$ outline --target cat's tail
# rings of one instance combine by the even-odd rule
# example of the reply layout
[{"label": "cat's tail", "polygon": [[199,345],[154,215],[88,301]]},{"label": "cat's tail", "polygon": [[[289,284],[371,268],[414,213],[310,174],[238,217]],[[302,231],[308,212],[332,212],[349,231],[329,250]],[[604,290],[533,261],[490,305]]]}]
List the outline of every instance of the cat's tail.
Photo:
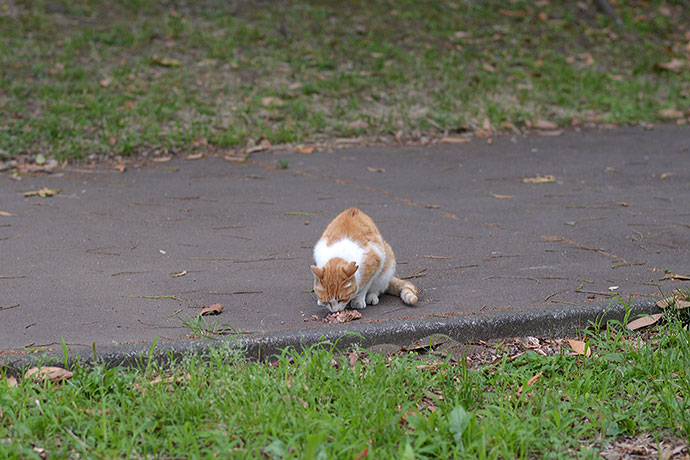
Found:
[{"label": "cat's tail", "polygon": [[415,304],[418,300],[417,294],[418,292],[417,288],[410,282],[405,280],[400,279],[396,277],[392,277],[388,286],[387,293],[395,295],[399,295],[403,302],[409,305]]}]

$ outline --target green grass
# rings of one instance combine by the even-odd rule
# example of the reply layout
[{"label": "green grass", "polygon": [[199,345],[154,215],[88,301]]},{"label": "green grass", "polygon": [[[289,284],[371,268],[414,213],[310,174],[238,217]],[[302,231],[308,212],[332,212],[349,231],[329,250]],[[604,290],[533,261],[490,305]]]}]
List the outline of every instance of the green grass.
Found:
[{"label": "green grass", "polygon": [[[267,138],[271,143],[315,142],[356,135],[413,138],[477,129],[487,116],[494,128],[507,121],[520,128],[540,117],[565,125],[590,121],[624,123],[660,121],[660,109],[690,110],[690,63],[684,33],[690,13],[679,1],[619,2],[618,10],[625,23],[619,29],[590,2],[488,1],[484,2],[436,1],[299,2],[290,0],[258,6],[244,2],[182,1],[170,4],[139,0],[119,2],[63,0],[47,1],[10,0],[0,5],[0,157],[32,156],[40,153],[63,160],[96,157],[100,155],[238,147]],[[686,63],[679,73],[658,70],[657,64],[677,58]],[[267,96],[279,102],[265,104]]]},{"label": "green grass", "polygon": [[[586,340],[593,352],[591,357],[569,355],[567,347],[545,357],[528,349],[522,354],[495,351],[500,358],[489,364],[469,365],[447,358],[439,362],[413,353],[391,358],[359,351],[341,354],[325,343],[302,353],[287,351],[270,362],[246,362],[238,352],[222,346],[201,357],[188,357],[164,369],[152,364],[138,370],[74,367],[74,376],[60,385],[25,380],[10,388],[0,377],[0,455],[10,458],[38,458],[32,448],[45,448],[50,458],[142,458],[354,458],[366,451],[369,458],[598,458],[598,452],[612,440],[649,432],[658,441],[690,437],[690,334],[678,318],[671,318],[652,332],[634,333],[610,323],[606,328],[591,327]],[[528,379],[543,373],[530,387]],[[155,377],[173,379],[152,384]]]}]

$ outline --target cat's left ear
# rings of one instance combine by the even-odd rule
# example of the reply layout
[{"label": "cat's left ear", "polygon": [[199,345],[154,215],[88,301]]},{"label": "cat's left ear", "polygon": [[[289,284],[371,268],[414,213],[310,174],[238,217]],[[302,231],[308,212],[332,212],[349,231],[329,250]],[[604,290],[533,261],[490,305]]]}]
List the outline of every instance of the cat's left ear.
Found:
[{"label": "cat's left ear", "polygon": [[357,271],[358,267],[355,262],[350,262],[349,264],[343,267],[342,268],[342,269],[344,273],[348,278],[352,276]]}]

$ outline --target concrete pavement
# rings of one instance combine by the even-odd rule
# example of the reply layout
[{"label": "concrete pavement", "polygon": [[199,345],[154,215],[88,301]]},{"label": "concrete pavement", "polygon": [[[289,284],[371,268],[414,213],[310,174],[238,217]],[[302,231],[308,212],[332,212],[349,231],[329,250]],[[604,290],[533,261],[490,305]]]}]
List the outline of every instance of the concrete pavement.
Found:
[{"label": "concrete pavement", "polygon": [[[405,342],[439,331],[463,340],[502,335],[561,333],[581,328],[603,311],[623,311],[616,295],[631,301],[637,312],[651,311],[659,293],[690,286],[688,281],[661,280],[667,273],[690,274],[690,127],[658,126],[652,132],[630,127],[607,131],[568,132],[558,137],[522,136],[420,147],[384,147],[311,153],[254,153],[246,163],[230,162],[218,157],[195,160],[175,159],[122,173],[101,167],[90,170],[75,168],[13,180],[7,172],[0,175],[0,361],[11,364],[42,353],[60,353],[63,337],[72,352],[90,357],[93,346],[115,360],[145,349],[158,337],[157,347],[182,350],[207,343],[191,325],[202,307],[219,302],[226,308],[219,316],[205,318],[209,329],[238,335],[248,345],[267,349],[325,338],[337,339],[346,331],[357,331],[362,343]],[[325,313],[312,298],[311,249],[330,220],[349,206],[357,206],[372,217],[398,256],[398,276],[409,277],[421,289],[420,302],[413,308],[390,296],[363,311],[363,319],[348,324],[323,324]],[[54,197],[24,197],[25,192],[46,187],[62,191]]]}]

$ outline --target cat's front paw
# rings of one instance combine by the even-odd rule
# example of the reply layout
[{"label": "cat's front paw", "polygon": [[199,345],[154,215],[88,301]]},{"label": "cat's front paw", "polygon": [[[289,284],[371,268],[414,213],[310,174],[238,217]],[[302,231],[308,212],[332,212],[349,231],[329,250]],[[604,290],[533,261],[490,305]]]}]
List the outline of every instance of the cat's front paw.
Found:
[{"label": "cat's front paw", "polygon": [[356,298],[351,301],[351,307],[358,310],[367,308],[364,300],[360,298]]},{"label": "cat's front paw", "polygon": [[366,297],[366,303],[372,305],[377,305],[379,302],[379,298],[377,294],[373,293],[369,293]]}]

